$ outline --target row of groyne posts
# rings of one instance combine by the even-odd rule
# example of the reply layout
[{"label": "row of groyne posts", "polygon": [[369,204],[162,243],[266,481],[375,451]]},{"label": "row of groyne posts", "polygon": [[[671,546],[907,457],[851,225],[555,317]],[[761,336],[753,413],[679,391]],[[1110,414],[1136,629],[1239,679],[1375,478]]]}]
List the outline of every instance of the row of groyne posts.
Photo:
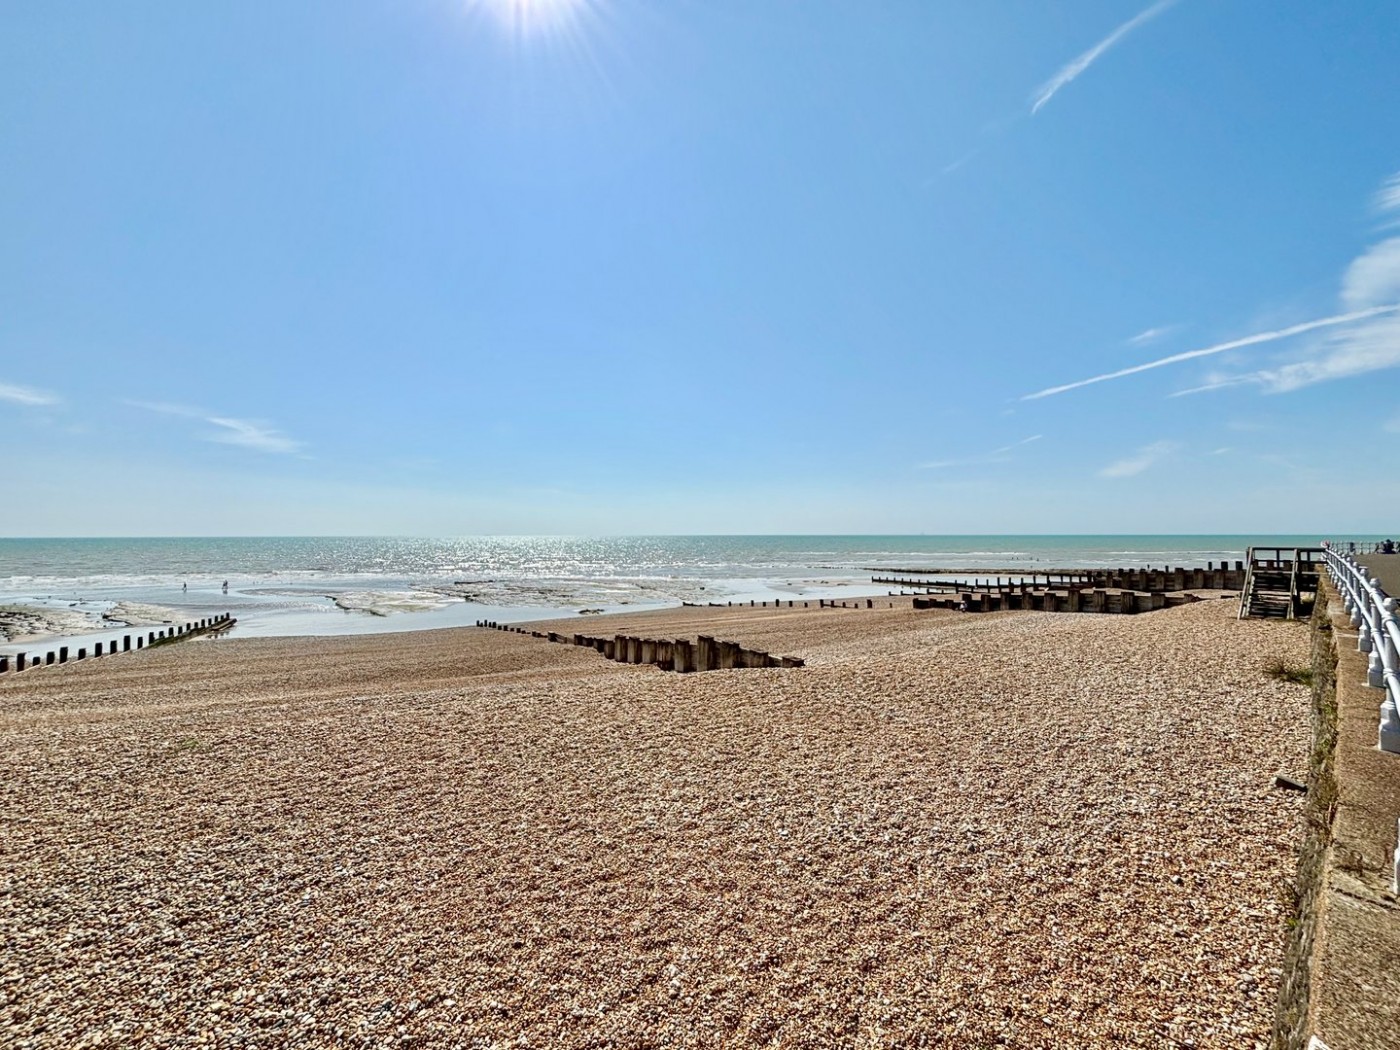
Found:
[{"label": "row of groyne posts", "polygon": [[[94,643],[91,656],[96,658],[134,651],[167,643],[186,640],[193,637],[219,634],[232,628],[237,621],[226,613],[221,615],[135,636],[128,634],[105,643],[100,641]],[[19,652],[12,656],[0,653],[0,673],[10,672],[12,663],[14,672],[45,666],[66,664],[70,662],[70,646],[60,646],[55,650],[50,650],[43,654]],[[87,647],[78,647],[73,658],[76,662],[84,660],[90,656]]]},{"label": "row of groyne posts", "polygon": [[872,576],[872,582],[925,591],[927,596],[913,598],[914,609],[954,609],[976,612],[1011,610],[1135,614],[1201,601],[1191,590],[1241,590],[1248,573],[1244,561],[1235,561],[1233,568],[1226,562],[1193,568],[1068,570],[996,576],[983,581],[921,579],[918,574],[954,575],[943,569],[899,569],[894,576]]},{"label": "row of groyne posts", "polygon": [[[1350,622],[1358,631],[1358,651],[1368,654],[1367,687],[1382,690],[1379,712],[1378,746],[1381,751],[1400,754],[1400,617],[1397,613],[1397,599],[1387,595],[1377,579],[1358,563],[1352,553],[1344,554],[1326,545],[1323,554],[1329,573],[1341,596]],[[1394,853],[1393,891],[1400,894],[1400,844]],[[1400,836],[1400,820],[1396,832]]]},{"label": "row of groyne posts", "polygon": [[747,668],[801,668],[805,661],[796,657],[777,657],[763,651],[747,649],[735,642],[722,641],[701,634],[694,642],[683,639],[672,640],[643,638],[618,634],[611,638],[553,632],[528,631],[521,627],[482,620],[475,626],[524,635],[556,643],[592,648],[606,659],[621,663],[652,665],[664,670],[682,673]]}]

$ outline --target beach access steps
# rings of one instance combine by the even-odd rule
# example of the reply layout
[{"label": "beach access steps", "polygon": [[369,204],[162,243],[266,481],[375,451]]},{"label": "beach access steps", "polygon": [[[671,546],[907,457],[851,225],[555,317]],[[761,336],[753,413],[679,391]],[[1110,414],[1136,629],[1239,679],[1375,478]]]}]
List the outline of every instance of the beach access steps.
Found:
[{"label": "beach access steps", "polygon": [[[115,636],[109,644],[100,641],[93,644],[91,656],[97,658],[116,655],[186,640],[196,637],[211,637],[227,632],[238,622],[227,613],[217,616],[135,636],[123,635],[119,643]],[[45,666],[65,665],[70,661],[70,646],[60,646],[43,654],[20,652],[12,655],[0,654],[0,673],[18,672]],[[87,647],[78,647],[73,658],[76,662],[86,660],[89,655]]]},{"label": "beach access steps", "polygon": [[477,621],[476,626],[530,636],[556,643],[592,648],[606,659],[621,663],[653,665],[665,670],[683,673],[744,668],[801,668],[806,663],[798,657],[776,657],[762,651],[747,649],[734,642],[719,641],[710,636],[699,635],[694,643],[687,640],[647,639],[619,634],[610,639],[579,634],[564,634],[556,632],[527,631],[523,628],[493,621]]},{"label": "beach access steps", "polygon": [[1290,620],[1309,617],[1314,606],[1323,564],[1324,549],[1320,547],[1299,548],[1251,547],[1248,552],[1248,569],[1241,595],[1239,618],[1274,618]]}]

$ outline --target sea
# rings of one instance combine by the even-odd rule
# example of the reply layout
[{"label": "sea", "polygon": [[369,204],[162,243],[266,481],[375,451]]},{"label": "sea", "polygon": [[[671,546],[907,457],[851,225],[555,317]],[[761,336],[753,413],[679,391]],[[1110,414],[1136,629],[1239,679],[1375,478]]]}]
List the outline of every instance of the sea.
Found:
[{"label": "sea", "polygon": [[1192,566],[1243,559],[1249,546],[1311,546],[1320,536],[1283,535],[711,536],[590,537],[488,536],[437,539],[382,537],[72,538],[0,538],[0,653],[64,641],[103,640],[117,628],[185,622],[227,612],[238,619],[233,636],[333,635],[453,627],[488,619],[513,622],[713,602],[861,597],[889,592],[871,577],[902,568],[937,569],[959,577],[981,572],[1012,576],[1060,568]]}]

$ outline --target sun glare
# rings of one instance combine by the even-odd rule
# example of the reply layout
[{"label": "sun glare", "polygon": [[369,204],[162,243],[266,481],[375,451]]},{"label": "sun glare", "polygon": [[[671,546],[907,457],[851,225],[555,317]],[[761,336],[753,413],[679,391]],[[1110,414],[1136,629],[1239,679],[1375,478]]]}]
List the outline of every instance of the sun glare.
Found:
[{"label": "sun glare", "polygon": [[481,5],[491,10],[495,15],[515,36],[522,37],[545,34],[571,33],[577,22],[590,6],[590,0],[477,0]]}]

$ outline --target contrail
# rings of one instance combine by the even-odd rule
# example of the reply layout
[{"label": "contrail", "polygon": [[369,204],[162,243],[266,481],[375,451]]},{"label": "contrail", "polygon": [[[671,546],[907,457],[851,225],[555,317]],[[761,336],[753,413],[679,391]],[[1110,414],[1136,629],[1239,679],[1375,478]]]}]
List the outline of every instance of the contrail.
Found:
[{"label": "contrail", "polygon": [[1382,314],[1400,312],[1400,304],[1393,304],[1312,320],[1274,331],[1259,333],[1204,348],[1172,355],[1164,358],[1078,381],[1049,388],[1020,397],[1023,401],[1043,398],[1086,386],[1135,374],[1183,361],[1219,354],[1230,350],[1286,338],[1316,329],[1349,323]]},{"label": "contrail", "polygon": [[1104,53],[1110,49],[1129,33],[1175,4],[1176,0],[1157,0],[1159,1],[1113,31],[1110,35],[1063,67],[1058,73],[1039,89],[1031,110],[1032,115],[1037,113],[1059,90],[1074,80]]}]

